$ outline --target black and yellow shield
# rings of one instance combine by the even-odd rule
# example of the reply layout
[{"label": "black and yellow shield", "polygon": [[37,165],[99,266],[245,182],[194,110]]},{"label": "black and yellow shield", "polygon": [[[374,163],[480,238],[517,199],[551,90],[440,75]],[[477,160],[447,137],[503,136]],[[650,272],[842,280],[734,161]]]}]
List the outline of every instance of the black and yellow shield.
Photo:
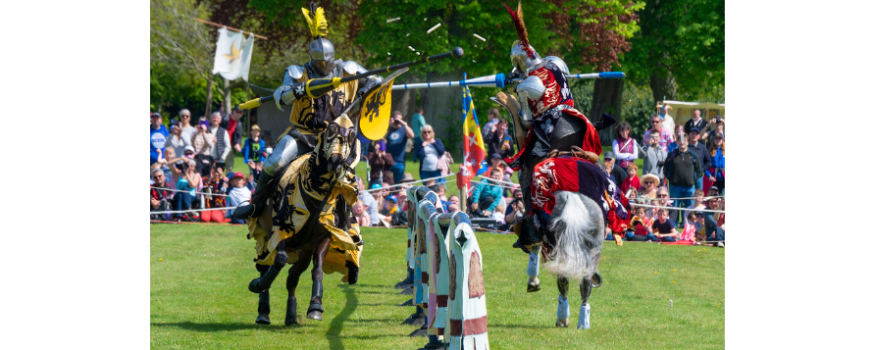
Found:
[{"label": "black and yellow shield", "polygon": [[394,82],[394,77],[387,82],[384,82],[380,87],[372,91],[363,99],[361,117],[361,130],[363,135],[371,140],[378,140],[384,137],[388,129],[389,122],[391,118],[391,100],[392,86]]}]

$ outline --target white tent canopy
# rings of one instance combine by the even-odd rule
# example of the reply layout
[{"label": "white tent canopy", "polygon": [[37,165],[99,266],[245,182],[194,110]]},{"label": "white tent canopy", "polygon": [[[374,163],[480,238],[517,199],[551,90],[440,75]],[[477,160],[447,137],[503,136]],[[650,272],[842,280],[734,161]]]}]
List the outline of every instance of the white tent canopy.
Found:
[{"label": "white tent canopy", "polygon": [[690,102],[666,100],[657,103],[657,111],[665,104],[671,106],[667,114],[672,117],[676,125],[682,125],[692,118],[693,112],[695,110],[702,110],[703,112],[702,116],[705,121],[720,115],[724,120],[726,115],[725,108],[726,108],[725,104],[720,104],[709,102]]}]

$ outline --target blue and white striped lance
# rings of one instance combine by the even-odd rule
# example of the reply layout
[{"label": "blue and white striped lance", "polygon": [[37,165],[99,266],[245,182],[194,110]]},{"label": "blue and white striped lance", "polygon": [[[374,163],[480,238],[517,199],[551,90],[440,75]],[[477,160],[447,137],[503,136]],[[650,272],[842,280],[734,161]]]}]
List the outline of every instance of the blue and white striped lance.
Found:
[{"label": "blue and white striped lance", "polygon": [[[455,87],[457,86],[500,88],[504,88],[505,77],[503,73],[471,79],[458,81],[450,81],[423,83],[405,84],[397,84],[393,85],[392,90],[425,89],[432,88]],[[588,73],[572,74],[566,75],[566,79],[621,79],[625,77],[625,72],[602,72],[598,73]],[[517,82],[522,79],[514,79]]]}]

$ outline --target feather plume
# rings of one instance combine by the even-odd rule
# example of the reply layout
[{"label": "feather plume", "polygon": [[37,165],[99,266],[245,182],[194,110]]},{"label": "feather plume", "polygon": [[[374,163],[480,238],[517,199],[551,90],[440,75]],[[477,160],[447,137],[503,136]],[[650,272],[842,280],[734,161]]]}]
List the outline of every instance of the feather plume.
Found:
[{"label": "feather plume", "polygon": [[502,4],[507,10],[510,14],[514,23],[518,36],[519,42],[527,54],[530,58],[534,58],[534,52],[530,47],[529,42],[527,36],[527,31],[524,24],[522,7],[520,1],[516,12],[511,9],[508,5]]},{"label": "feather plume", "polygon": [[324,13],[324,9],[321,7],[319,7],[314,11],[312,19],[310,13],[312,12],[302,7],[302,11],[308,24],[311,34],[315,37],[320,37],[318,36],[326,37],[328,33],[328,27],[327,20]]}]

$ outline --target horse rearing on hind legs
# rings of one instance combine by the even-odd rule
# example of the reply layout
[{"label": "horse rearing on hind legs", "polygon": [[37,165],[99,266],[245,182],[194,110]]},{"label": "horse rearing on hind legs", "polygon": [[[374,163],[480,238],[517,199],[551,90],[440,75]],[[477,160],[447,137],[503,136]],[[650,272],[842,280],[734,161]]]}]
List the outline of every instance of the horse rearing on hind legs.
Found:
[{"label": "horse rearing on hind legs", "polygon": [[313,152],[301,156],[294,160],[281,172],[271,196],[271,211],[265,210],[257,217],[249,221],[249,238],[256,238],[256,261],[261,277],[250,281],[249,290],[264,295],[286,264],[292,263],[286,285],[289,295],[285,321],[286,325],[297,324],[295,291],[301,275],[313,261],[312,278],[313,283],[307,319],[322,320],[323,273],[341,272],[350,285],[357,282],[359,261],[363,245],[358,225],[352,216],[350,209],[357,200],[358,192],[355,179],[354,170],[359,158],[360,145],[356,137],[356,125],[344,114],[330,123],[326,131],[319,135],[317,144]]}]

